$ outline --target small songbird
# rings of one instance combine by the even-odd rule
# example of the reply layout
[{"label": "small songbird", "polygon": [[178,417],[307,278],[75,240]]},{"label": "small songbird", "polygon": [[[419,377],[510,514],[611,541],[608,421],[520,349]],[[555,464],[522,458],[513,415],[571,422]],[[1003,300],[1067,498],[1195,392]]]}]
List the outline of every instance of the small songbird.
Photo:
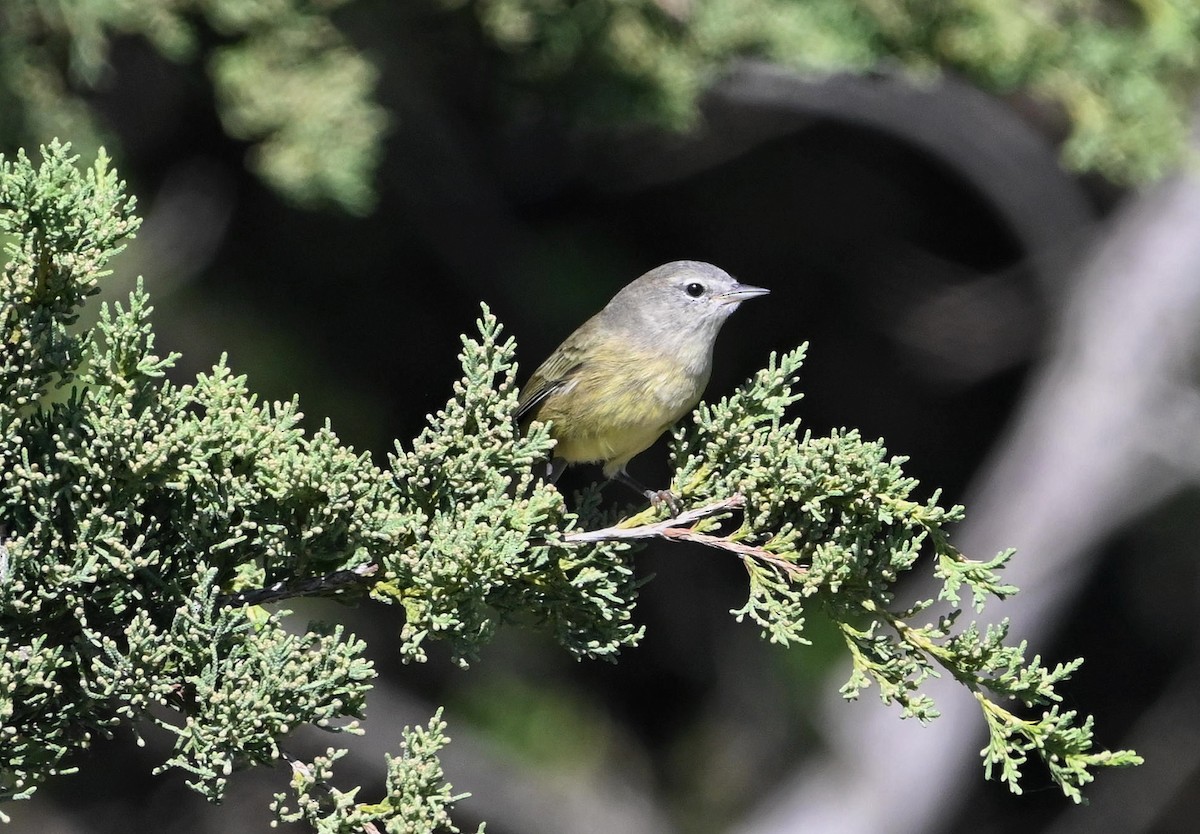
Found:
[{"label": "small songbird", "polygon": [[620,290],[604,308],[573,332],[533,374],[521,393],[515,417],[526,425],[531,419],[551,423],[551,436],[557,441],[547,475],[553,483],[570,463],[602,463],[605,477],[622,481],[657,504],[665,500],[674,505],[671,494],[645,489],[625,472],[627,464],[698,403],[710,376],[714,343],[721,326],[742,301],[769,293],[766,289],[740,283],[715,265],[695,261],[676,261],[654,268]]}]

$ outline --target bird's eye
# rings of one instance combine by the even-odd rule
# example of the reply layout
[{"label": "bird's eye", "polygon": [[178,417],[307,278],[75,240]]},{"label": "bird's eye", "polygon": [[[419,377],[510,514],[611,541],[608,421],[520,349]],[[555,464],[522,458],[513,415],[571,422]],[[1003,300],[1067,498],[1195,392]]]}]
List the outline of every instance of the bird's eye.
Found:
[{"label": "bird's eye", "polygon": [[697,298],[704,294],[705,289],[703,285],[699,283],[694,282],[687,285],[685,289],[688,295],[694,298]]}]

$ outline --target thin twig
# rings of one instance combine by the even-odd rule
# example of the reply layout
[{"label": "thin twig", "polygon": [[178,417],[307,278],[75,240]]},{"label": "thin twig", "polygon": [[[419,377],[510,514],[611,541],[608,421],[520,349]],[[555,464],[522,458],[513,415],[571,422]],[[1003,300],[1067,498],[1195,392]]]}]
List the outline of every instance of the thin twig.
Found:
[{"label": "thin twig", "polygon": [[697,531],[691,525],[700,520],[726,511],[744,508],[746,501],[743,495],[735,494],[729,498],[687,511],[677,516],[656,523],[631,527],[614,526],[597,530],[577,532],[564,536],[564,541],[586,543],[604,541],[661,538],[672,541],[689,541],[736,554],[744,561],[751,559],[770,564],[794,575],[805,573],[805,567],[791,562],[763,548],[739,542],[727,537],[715,536]]},{"label": "thin twig", "polygon": [[743,508],[745,504],[744,496],[736,494],[729,498],[707,505],[689,510],[660,522],[632,527],[616,526],[595,530],[570,533],[563,537],[563,541],[585,543],[602,541],[625,540],[660,537],[667,537],[666,530],[692,524],[702,519],[725,511]]},{"label": "thin twig", "polygon": [[671,528],[663,531],[661,535],[670,540],[688,541],[735,553],[745,560],[750,558],[773,565],[793,575],[798,575],[806,572],[805,566],[796,564],[763,548],[743,543],[724,537],[713,536],[698,532],[690,528]]}]

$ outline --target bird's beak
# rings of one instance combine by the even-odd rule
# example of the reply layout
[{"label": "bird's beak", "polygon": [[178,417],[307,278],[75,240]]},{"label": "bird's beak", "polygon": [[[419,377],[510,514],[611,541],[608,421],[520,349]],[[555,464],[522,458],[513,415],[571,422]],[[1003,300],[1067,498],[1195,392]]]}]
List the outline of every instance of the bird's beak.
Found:
[{"label": "bird's beak", "polygon": [[721,302],[735,304],[752,298],[769,294],[770,290],[752,285],[738,283],[731,289],[717,296]]}]

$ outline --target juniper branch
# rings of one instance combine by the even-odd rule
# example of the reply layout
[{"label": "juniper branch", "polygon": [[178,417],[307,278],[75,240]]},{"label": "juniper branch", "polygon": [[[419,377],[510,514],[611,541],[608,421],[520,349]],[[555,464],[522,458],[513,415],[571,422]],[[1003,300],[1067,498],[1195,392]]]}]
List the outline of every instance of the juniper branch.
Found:
[{"label": "juniper branch", "polygon": [[753,559],[772,565],[790,573],[804,573],[804,567],[787,560],[763,548],[739,542],[730,536],[716,536],[703,532],[694,526],[695,522],[745,507],[746,497],[736,494],[728,498],[685,511],[663,521],[637,524],[638,515],[617,525],[595,530],[572,533],[563,536],[563,541],[574,543],[593,543],[603,541],[624,541],[657,538],[669,541],[690,542],[733,553],[744,559]]}]

